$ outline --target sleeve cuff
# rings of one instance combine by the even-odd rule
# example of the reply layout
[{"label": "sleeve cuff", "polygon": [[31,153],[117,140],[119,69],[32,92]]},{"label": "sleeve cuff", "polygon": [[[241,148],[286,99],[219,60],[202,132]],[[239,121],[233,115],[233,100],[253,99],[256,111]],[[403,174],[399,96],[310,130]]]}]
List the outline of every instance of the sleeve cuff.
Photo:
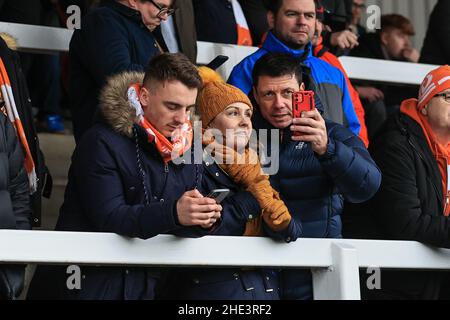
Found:
[{"label": "sleeve cuff", "polygon": [[336,153],[336,146],[334,140],[333,140],[329,138],[328,141],[327,148],[326,152],[322,155],[316,155],[319,161],[321,162],[325,161],[332,160]]}]

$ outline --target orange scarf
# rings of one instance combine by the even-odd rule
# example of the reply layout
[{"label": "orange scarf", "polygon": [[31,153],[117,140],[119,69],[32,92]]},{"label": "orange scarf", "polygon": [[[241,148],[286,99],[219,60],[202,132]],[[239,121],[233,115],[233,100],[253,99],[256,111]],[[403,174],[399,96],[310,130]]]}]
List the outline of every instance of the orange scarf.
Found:
[{"label": "orange scarf", "polygon": [[444,197],[444,216],[450,216],[450,207],[449,202],[450,196],[449,185],[449,177],[450,153],[450,145],[444,146],[438,142],[426,119],[418,110],[418,99],[410,99],[404,101],[401,106],[401,112],[407,115],[416,121],[421,127],[428,142],[428,144],[437,162],[442,179],[442,185]]},{"label": "orange scarf", "polygon": [[128,99],[132,107],[136,110],[136,114],[138,118],[138,124],[146,131],[148,138],[148,142],[154,143],[157,149],[162,157],[165,164],[183,155],[192,145],[193,133],[192,126],[189,119],[181,126],[173,132],[170,141],[163,135],[144,117],[144,113],[141,105],[139,101],[139,96],[141,85],[137,84],[130,85],[127,93]]},{"label": "orange scarf", "polygon": [[11,83],[2,59],[0,57],[0,82],[1,94],[4,101],[5,102],[6,112],[9,119],[13,124],[15,128],[16,133],[22,145],[25,155],[25,163],[24,165],[28,175],[29,184],[30,188],[30,194],[34,194],[37,190],[38,182],[35,165],[26,137],[24,130],[16,105],[11,86]]},{"label": "orange scarf", "polygon": [[241,6],[237,0],[231,0],[232,9],[234,14],[236,23],[237,31],[237,45],[248,46],[252,46],[253,43],[249,27]]}]

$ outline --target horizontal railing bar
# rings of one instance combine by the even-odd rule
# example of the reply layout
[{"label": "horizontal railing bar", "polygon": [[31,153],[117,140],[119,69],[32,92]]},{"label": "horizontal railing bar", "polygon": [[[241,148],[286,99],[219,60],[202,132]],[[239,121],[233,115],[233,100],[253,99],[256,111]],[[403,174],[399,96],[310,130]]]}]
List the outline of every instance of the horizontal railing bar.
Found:
[{"label": "horizontal railing bar", "polygon": [[376,267],[394,269],[416,269],[445,270],[450,269],[450,250],[430,247],[417,242],[399,241],[322,239],[301,239],[288,244],[274,241],[267,238],[233,237],[224,237],[212,236],[195,239],[181,238],[169,235],[162,235],[146,240],[126,238],[115,234],[70,232],[0,230],[0,263],[19,263],[113,265],[157,266],[207,266],[211,267],[224,266],[240,266],[245,267],[256,266],[294,268],[326,268],[333,264],[331,251],[332,243],[340,243],[356,248],[359,267]]}]

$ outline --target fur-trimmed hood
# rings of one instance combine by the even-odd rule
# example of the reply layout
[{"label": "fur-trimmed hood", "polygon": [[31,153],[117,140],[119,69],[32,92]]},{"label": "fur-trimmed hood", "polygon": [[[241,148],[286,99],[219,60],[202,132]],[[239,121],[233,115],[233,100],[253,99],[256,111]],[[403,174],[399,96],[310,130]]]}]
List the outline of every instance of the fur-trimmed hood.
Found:
[{"label": "fur-trimmed hood", "polygon": [[17,49],[17,40],[11,35],[7,33],[3,32],[1,34],[0,32],[0,36],[5,42],[9,49],[16,51]]},{"label": "fur-trimmed hood", "polygon": [[104,119],[116,132],[131,137],[133,136],[133,125],[137,119],[135,110],[128,101],[127,92],[130,84],[134,84],[137,83],[142,84],[144,76],[144,72],[125,72],[111,77],[108,80],[100,95],[100,109]]}]

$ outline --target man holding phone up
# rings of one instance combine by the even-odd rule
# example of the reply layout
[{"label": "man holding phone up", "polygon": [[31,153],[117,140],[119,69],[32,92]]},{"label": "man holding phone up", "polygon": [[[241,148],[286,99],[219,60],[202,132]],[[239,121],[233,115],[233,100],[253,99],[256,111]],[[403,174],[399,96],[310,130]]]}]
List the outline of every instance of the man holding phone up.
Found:
[{"label": "man holding phone up", "polygon": [[[360,139],[348,129],[322,117],[322,108],[319,104],[313,110],[300,112],[300,118],[293,118],[293,98],[297,92],[304,90],[302,79],[302,71],[297,59],[291,55],[282,53],[270,53],[258,59],[253,70],[253,93],[258,106],[254,111],[253,126],[256,130],[263,129],[279,129],[281,138],[279,160],[279,172],[270,178],[272,186],[279,191],[282,199],[286,204],[293,218],[301,227],[304,238],[342,238],[342,225],[340,215],[343,209],[344,199],[352,203],[358,203],[370,199],[378,190],[381,180],[381,173]],[[282,272],[282,299],[312,299],[312,281],[310,271],[288,270]],[[269,144],[266,149],[272,150]]]}]

